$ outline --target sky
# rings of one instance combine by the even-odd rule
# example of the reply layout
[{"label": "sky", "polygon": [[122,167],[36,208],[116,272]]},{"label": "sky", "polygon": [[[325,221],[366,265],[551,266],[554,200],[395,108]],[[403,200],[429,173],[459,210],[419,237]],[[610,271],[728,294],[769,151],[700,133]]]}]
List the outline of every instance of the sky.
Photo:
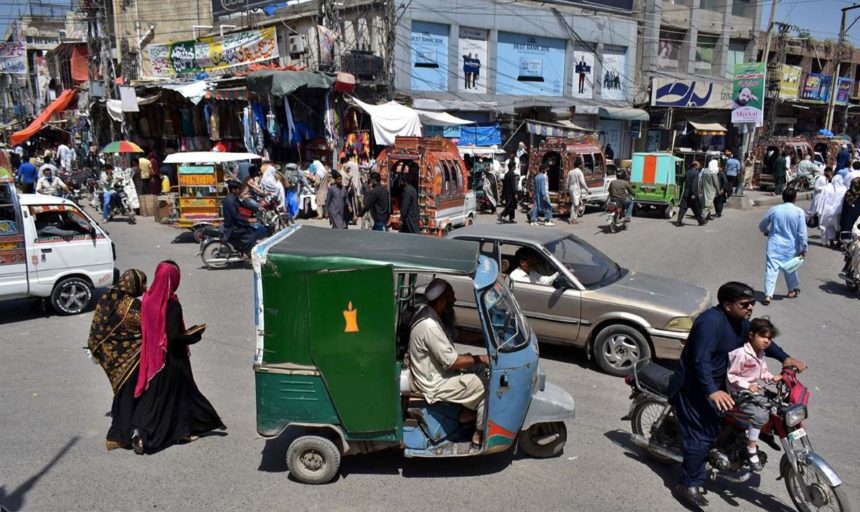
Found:
[{"label": "sky", "polygon": [[[831,39],[837,41],[841,18],[841,9],[856,4],[849,0],[781,0],[777,2],[776,21],[800,26],[808,30],[813,38],[820,40]],[[860,20],[851,29],[846,32],[846,40],[857,46],[860,46]],[[766,30],[768,23],[771,6],[771,1],[762,1],[762,30]],[[852,23],[860,14],[860,8],[847,13],[847,20],[846,27]],[[860,6],[860,0],[856,3]]]}]

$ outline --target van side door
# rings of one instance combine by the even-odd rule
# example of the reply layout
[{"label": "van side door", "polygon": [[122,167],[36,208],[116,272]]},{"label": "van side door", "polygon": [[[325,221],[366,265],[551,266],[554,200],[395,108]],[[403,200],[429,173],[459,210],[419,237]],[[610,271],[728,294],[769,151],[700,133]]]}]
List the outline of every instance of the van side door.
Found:
[{"label": "van side door", "polygon": [[29,290],[27,274],[26,244],[22,220],[15,190],[13,183],[1,183],[0,188],[0,297],[5,298],[25,297]]}]

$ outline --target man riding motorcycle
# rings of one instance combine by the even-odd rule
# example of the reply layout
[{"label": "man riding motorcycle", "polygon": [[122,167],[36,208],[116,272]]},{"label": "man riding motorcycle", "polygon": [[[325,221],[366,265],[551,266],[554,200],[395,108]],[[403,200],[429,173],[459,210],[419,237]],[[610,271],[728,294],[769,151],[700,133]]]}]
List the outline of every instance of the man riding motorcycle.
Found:
[{"label": "man riding motorcycle", "polygon": [[610,201],[614,201],[619,208],[623,208],[625,213],[625,220],[629,222],[631,220],[633,208],[633,199],[635,196],[635,191],[628,180],[626,175],[623,171],[619,171],[617,179],[610,183],[608,190]]},{"label": "man riding motorcycle", "polygon": [[44,176],[37,181],[35,191],[39,194],[59,196],[59,191],[63,190],[68,193],[69,189],[68,187],[60,178],[53,175],[53,171],[49,168],[44,170]]},{"label": "man riding motorcycle", "polygon": [[228,182],[228,189],[229,193],[222,202],[224,220],[221,228],[224,239],[236,249],[247,256],[250,256],[250,250],[259,239],[263,238],[263,234],[256,230],[240,212],[242,201],[239,196],[243,186],[238,182],[232,180]]},{"label": "man riding motorcycle", "polygon": [[[668,395],[675,408],[681,431],[683,458],[680,481],[675,490],[681,499],[696,507],[708,506],[703,485],[706,479],[705,461],[722,427],[722,414],[734,407],[734,401],[726,390],[729,352],[743,346],[749,335],[749,322],[755,302],[753,289],[744,283],[728,282],[718,289],[718,304],[696,318],[682,352],[678,368],[670,380]],[[764,351],[767,356],[780,360],[784,366],[794,366],[801,372],[807,367],[802,361],[792,358],[774,342]]]}]

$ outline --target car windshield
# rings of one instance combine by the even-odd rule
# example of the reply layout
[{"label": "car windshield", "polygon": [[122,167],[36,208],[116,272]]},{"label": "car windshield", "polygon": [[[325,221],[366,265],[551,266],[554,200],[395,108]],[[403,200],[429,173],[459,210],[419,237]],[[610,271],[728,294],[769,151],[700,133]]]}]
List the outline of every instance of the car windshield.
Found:
[{"label": "car windshield", "polygon": [[575,276],[586,289],[596,289],[612,283],[621,278],[625,272],[619,265],[588,243],[570,236],[544,244],[548,251]]},{"label": "car windshield", "polygon": [[494,286],[486,290],[483,294],[483,302],[487,315],[489,328],[492,332],[493,340],[499,352],[512,352],[520,349],[528,345],[530,337],[529,328],[508,288],[498,281]]}]

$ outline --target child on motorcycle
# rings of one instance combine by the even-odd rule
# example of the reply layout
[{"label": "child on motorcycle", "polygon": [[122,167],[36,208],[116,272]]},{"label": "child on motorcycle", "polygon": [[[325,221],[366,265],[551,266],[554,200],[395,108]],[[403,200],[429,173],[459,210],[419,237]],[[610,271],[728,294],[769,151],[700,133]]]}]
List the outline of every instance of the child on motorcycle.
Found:
[{"label": "child on motorcycle", "polygon": [[740,348],[734,350],[729,353],[729,368],[727,376],[727,386],[736,403],[736,408],[748,423],[747,442],[748,461],[752,471],[761,471],[762,464],[757,455],[757,443],[761,429],[769,421],[770,411],[769,401],[764,395],[760,382],[778,382],[782,378],[778,375],[774,376],[769,370],[764,358],[764,353],[778,332],[773,323],[768,318],[756,318],[751,321],[748,341]]}]

